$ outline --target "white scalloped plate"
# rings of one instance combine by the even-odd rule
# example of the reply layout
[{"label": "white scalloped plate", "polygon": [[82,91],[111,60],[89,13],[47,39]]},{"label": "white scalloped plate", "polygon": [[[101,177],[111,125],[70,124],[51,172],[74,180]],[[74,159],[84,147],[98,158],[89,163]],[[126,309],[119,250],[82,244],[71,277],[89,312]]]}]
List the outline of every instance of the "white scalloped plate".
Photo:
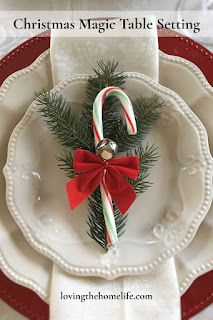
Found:
[{"label": "white scalloped plate", "polygon": [[[148,138],[159,146],[161,156],[151,173],[151,180],[155,183],[147,192],[138,199],[129,211],[128,223],[126,231],[119,243],[119,251],[117,255],[104,254],[94,241],[90,239],[86,232],[87,207],[85,203],[73,212],[70,212],[64,187],[66,180],[62,172],[58,169],[55,156],[60,150],[36,110],[36,104],[32,105],[20,123],[14,131],[9,142],[7,163],[4,171],[7,183],[7,204],[13,216],[27,239],[34,248],[50,258],[65,270],[74,274],[100,276],[110,279],[127,274],[142,274],[153,269],[171,256],[182,250],[192,239],[196,231],[209,208],[212,197],[211,183],[212,173],[212,160],[209,152],[207,137],[204,127],[183,101],[173,92],[159,85],[141,74],[129,73],[126,85],[126,90],[130,97],[137,97],[142,93],[146,96],[156,93],[165,99],[167,105],[164,109],[160,120]],[[87,76],[72,77],[58,85],[53,91],[62,92],[73,105],[83,102]],[[161,232],[160,223],[166,219],[167,227],[163,240],[159,236]]]},{"label": "white scalloped plate", "polygon": [[[33,290],[43,299],[47,301],[49,289],[49,275],[51,270],[52,264],[47,258],[42,256],[32,249],[23,236],[18,226],[11,216],[6,204],[5,193],[5,181],[2,170],[6,160],[7,152],[7,145],[12,131],[23,116],[33,99],[35,91],[45,88],[49,89],[52,87],[51,68],[49,58],[49,50],[41,55],[28,67],[11,75],[5,80],[0,89],[0,150],[1,150],[0,165],[1,169],[0,182],[0,268],[9,278],[18,283]],[[20,94],[23,90],[24,86],[24,94]]]},{"label": "white scalloped plate", "polygon": [[[0,250],[1,248],[0,261],[0,266],[7,276],[16,282],[31,289],[39,294],[47,302],[49,277],[51,273],[51,262],[45,262],[46,258],[38,255],[30,249],[23,237],[16,223],[10,218],[9,211],[6,209],[1,211],[0,229],[1,233]],[[161,52],[160,55],[160,83],[177,92],[187,103],[191,107],[193,108],[192,93],[196,92],[199,105],[203,111],[203,115],[197,114],[205,125],[209,136],[209,142],[213,144],[213,135],[211,132],[212,125],[210,116],[213,103],[213,90],[197,67],[187,60],[177,57],[167,55]],[[3,107],[10,95],[10,105],[13,109],[12,122],[17,123],[33,95],[34,91],[44,87],[45,84],[44,77],[50,73],[45,71],[49,68],[49,57],[48,52],[45,52],[30,66],[10,76],[5,81],[0,90],[1,102],[0,114],[3,120],[7,113],[7,109]],[[180,286],[180,292],[184,293],[194,280],[201,274],[205,273],[213,268],[212,251],[213,226],[211,220],[212,215],[212,206],[198,230],[195,237],[188,247],[177,256],[176,260],[177,273]],[[24,78],[25,81],[25,95],[19,95],[20,101],[17,101],[17,91]],[[6,125],[1,133],[8,139],[11,131]],[[4,196],[5,191],[0,193],[2,205],[5,200]],[[37,72],[42,74],[42,82],[35,81],[35,79],[41,79],[41,76],[37,77]],[[1,141],[1,150],[6,153],[7,145],[3,146]],[[41,264],[42,265],[42,276],[39,272]],[[20,262],[14,266],[14,260]],[[188,79],[184,83],[182,79]],[[52,86],[48,82],[46,86]],[[187,90],[185,90],[186,84],[187,82]],[[14,239],[12,233],[16,235]],[[36,272],[32,270],[36,267]],[[18,248],[16,243],[19,243]],[[204,249],[200,250],[201,246]]]}]

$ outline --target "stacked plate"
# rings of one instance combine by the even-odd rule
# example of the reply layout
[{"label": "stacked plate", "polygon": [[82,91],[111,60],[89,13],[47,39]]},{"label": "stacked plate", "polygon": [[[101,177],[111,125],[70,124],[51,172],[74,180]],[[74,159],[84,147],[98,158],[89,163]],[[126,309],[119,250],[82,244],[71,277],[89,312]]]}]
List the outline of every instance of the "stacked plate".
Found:
[{"label": "stacked plate", "polygon": [[[210,150],[213,154],[213,132],[211,121],[213,98],[213,90],[197,66],[182,58],[160,52],[160,85],[140,73],[127,73],[127,94],[131,97],[139,96],[141,89],[146,97],[155,93],[162,97],[166,104],[160,120],[148,138],[159,146],[160,158],[152,173],[153,187],[134,203],[131,209],[134,213],[129,215],[128,227],[120,242],[119,248],[120,252],[119,256],[105,256],[85,232],[87,210],[85,204],[80,207],[81,214],[70,215],[65,197],[64,188],[66,180],[57,168],[54,155],[59,151],[59,147],[54,141],[36,111],[36,106],[33,102],[34,92],[44,89],[63,94],[71,103],[83,102],[87,76],[72,76],[53,89],[49,50],[44,51],[43,40],[31,39],[33,45],[41,48],[40,54],[33,63],[21,70],[11,74],[3,83],[0,89],[1,112],[0,121],[1,174],[0,193],[0,265],[2,270],[10,279],[31,289],[39,295],[44,301],[48,302],[53,261],[70,274],[98,276],[109,279],[128,274],[143,274],[157,268],[169,257],[175,256],[181,295],[198,276],[212,269],[211,244],[213,235],[212,185],[213,164]],[[171,43],[165,44],[166,38],[160,38],[164,52],[171,52]],[[208,51],[200,51],[200,55],[211,61],[212,57]],[[31,55],[29,40],[24,50]],[[12,56],[16,56],[18,51],[14,51],[7,59],[9,65]],[[142,215],[141,207],[145,208],[148,215]],[[184,45],[180,40],[181,54]],[[197,50],[206,50],[198,46]],[[173,46],[177,54],[178,48]]]}]

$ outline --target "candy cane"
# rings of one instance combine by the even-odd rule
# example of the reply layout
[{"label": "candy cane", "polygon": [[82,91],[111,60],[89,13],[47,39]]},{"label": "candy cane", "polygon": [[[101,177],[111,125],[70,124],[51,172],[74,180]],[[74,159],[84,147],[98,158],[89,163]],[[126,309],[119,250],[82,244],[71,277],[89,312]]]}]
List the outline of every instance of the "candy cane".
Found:
[{"label": "candy cane", "polygon": [[[95,146],[104,139],[103,132],[102,110],[104,105],[104,102],[106,98],[113,95],[117,97],[120,101],[122,105],[122,111],[123,111],[127,126],[127,132],[131,135],[136,135],[137,131],[136,123],[133,108],[130,100],[126,94],[118,87],[107,87],[100,91],[96,97],[93,106],[93,127],[95,143]],[[100,186],[103,208],[103,212],[106,226],[107,234],[107,238],[108,246],[114,245],[114,246],[118,243],[118,238],[115,221],[113,208],[112,199],[107,189],[105,182],[105,176]]]}]

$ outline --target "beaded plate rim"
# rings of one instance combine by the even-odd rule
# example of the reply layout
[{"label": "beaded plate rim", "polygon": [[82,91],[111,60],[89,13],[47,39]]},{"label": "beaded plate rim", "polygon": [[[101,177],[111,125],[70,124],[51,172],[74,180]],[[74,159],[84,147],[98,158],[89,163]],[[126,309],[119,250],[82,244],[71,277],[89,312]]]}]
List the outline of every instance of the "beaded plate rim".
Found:
[{"label": "beaded plate rim", "polygon": [[[19,271],[18,273],[11,264],[7,262],[7,259],[5,258],[0,246],[0,267],[3,272],[7,275],[9,279],[34,291],[35,292],[46,302],[48,301],[48,293],[32,278],[26,277],[25,275],[21,275]],[[0,102],[4,99],[8,92],[14,82],[25,76],[33,71],[35,71],[49,56],[49,52],[50,50],[48,49],[38,56],[36,60],[26,68],[19,70],[7,77],[0,87]]]},{"label": "beaded plate rim", "polygon": [[[139,73],[129,72],[126,74],[128,78],[139,79],[145,82],[152,88],[165,95],[165,94],[179,105],[182,111],[191,123],[196,127],[199,134],[201,152],[205,161],[205,172],[204,195],[200,210],[193,219],[191,225],[189,226],[184,238],[180,240],[180,242],[170,249],[166,250],[158,256],[158,257],[147,263],[139,266],[128,266],[112,267],[108,266],[104,267],[82,267],[75,265],[73,265],[68,262],[51,248],[46,245],[40,243],[30,231],[30,229],[25,222],[16,206],[13,196],[13,179],[11,173],[11,169],[15,155],[14,151],[17,138],[20,132],[28,122],[35,111],[36,106],[35,103],[32,104],[21,121],[14,130],[11,136],[8,147],[8,159],[4,171],[6,182],[6,198],[8,207],[13,217],[19,226],[27,240],[33,248],[53,261],[64,270],[74,275],[89,276],[99,276],[110,280],[125,275],[140,275],[149,272],[177,253],[183,250],[192,239],[202,220],[205,216],[210,206],[212,198],[212,190],[211,186],[213,163],[209,150],[207,134],[204,127],[198,118],[178,95],[169,89],[162,86],[146,76]],[[88,75],[75,75],[62,82],[53,89],[55,92],[59,92],[68,86],[72,82],[86,80],[88,79]]]},{"label": "beaded plate rim", "polygon": [[[201,71],[196,65],[189,61],[181,57],[173,56],[160,51],[160,58],[163,60],[182,65],[185,67],[194,74],[205,91],[206,90],[213,98],[213,88],[208,82],[204,75]],[[180,286],[180,292],[183,293],[187,290],[194,280],[199,276],[213,269],[213,255],[212,258],[211,258],[200,265],[193,269],[185,275],[184,280],[181,281]]]}]

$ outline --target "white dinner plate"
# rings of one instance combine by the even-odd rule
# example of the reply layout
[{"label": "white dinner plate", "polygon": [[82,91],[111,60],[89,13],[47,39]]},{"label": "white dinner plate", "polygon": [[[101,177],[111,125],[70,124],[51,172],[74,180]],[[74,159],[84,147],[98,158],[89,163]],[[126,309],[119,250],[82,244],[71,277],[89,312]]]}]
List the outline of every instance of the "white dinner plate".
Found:
[{"label": "white dinner plate", "polygon": [[[120,240],[118,253],[115,257],[104,253],[86,233],[87,227],[86,220],[88,212],[86,202],[71,213],[66,198],[65,185],[67,180],[57,166],[55,155],[61,151],[60,147],[55,141],[37,111],[37,107],[34,102],[12,134],[8,146],[8,158],[4,171],[6,179],[7,203],[12,215],[30,244],[38,251],[48,257],[66,271],[74,274],[100,276],[109,279],[128,274],[142,274],[152,270],[169,258],[182,250],[189,244],[210,207],[212,196],[211,180],[212,176],[212,160],[208,147],[208,140],[205,129],[199,120],[181,98],[169,89],[163,87],[144,75],[135,73],[127,73],[126,91],[132,100],[142,94],[146,96],[157,94],[167,102],[162,112],[160,119],[148,137],[149,142],[155,142],[159,148],[160,158],[151,172],[151,179],[153,186],[145,193],[137,199],[129,211],[128,222],[125,234]],[[84,102],[88,76],[84,75],[78,75],[64,81],[57,86],[53,91],[63,94],[73,105]],[[164,221],[164,236],[162,237],[162,221]]]}]

